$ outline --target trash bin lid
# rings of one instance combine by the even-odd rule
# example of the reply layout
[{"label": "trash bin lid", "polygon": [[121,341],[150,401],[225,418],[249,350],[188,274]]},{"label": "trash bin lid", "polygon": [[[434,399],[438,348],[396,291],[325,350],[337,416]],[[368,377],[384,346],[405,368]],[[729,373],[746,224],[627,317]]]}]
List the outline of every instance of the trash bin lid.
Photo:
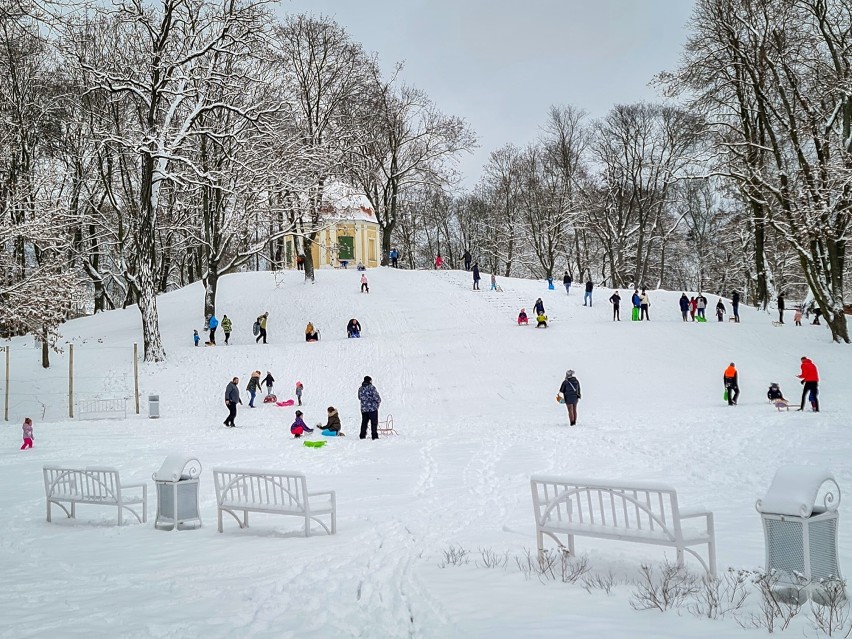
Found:
[{"label": "trash bin lid", "polygon": [[163,481],[174,482],[184,479],[192,479],[198,477],[201,471],[201,464],[196,458],[189,458],[181,454],[172,454],[167,456],[161,467],[153,476],[154,481]]},{"label": "trash bin lid", "polygon": [[799,517],[810,517],[817,506],[824,512],[837,510],[840,500],[840,490],[831,472],[824,468],[800,465],[788,465],[780,467],[774,477],[771,485],[764,498],[757,501],[755,505],[758,512]]}]

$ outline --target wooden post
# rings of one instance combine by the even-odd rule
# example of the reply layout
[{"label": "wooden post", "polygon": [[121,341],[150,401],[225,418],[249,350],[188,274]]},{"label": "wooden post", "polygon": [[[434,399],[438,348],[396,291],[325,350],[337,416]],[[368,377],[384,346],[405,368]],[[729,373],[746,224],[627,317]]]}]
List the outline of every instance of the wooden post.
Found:
[{"label": "wooden post", "polygon": [[5,387],[4,410],[4,415],[5,421],[9,421],[9,394],[10,372],[10,347],[8,344],[4,347],[5,355]]},{"label": "wooden post", "polygon": [[140,413],[139,390],[138,365],[138,344],[134,342],[133,355],[134,385],[135,405],[135,411],[137,415]]},{"label": "wooden post", "polygon": [[69,377],[68,400],[69,417],[72,418],[74,417],[73,399],[73,344],[69,344]]}]

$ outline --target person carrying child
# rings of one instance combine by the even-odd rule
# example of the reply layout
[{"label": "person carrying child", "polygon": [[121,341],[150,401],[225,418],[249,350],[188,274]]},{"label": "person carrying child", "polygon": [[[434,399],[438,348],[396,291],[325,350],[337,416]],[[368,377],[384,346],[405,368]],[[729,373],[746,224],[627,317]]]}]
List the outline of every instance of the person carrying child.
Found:
[{"label": "person carrying child", "polygon": [[344,434],[341,430],[341,421],[338,412],[333,406],[329,406],[327,410],[327,422],[325,426],[318,424],[317,427],[322,427],[322,435],[327,437],[344,436]]},{"label": "person carrying child", "polygon": [[517,321],[518,325],[525,324],[523,325],[528,325],[528,317],[526,313],[524,308],[522,308],[519,313]]},{"label": "person carrying child", "polygon": [[295,392],[297,399],[298,405],[301,406],[302,402],[303,385],[300,381],[296,381]]},{"label": "person carrying child", "polygon": [[290,428],[291,434],[293,434],[295,438],[300,438],[304,432],[312,433],[313,429],[309,428],[304,421],[302,411],[298,410],[295,413],[295,420]]},{"label": "person carrying child", "polygon": [[24,421],[22,426],[23,436],[23,443],[20,450],[31,449],[33,446],[34,435],[33,434],[33,427],[31,418],[27,417]]}]

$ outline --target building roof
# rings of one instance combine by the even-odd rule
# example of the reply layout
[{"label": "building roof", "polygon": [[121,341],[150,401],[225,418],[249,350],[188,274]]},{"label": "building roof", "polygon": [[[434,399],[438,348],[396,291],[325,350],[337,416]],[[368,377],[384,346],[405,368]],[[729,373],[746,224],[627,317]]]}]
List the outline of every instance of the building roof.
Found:
[{"label": "building roof", "polygon": [[377,220],[371,204],[365,195],[352,187],[339,181],[330,181],[326,186],[320,211],[324,217],[337,221],[362,221],[377,224]]}]

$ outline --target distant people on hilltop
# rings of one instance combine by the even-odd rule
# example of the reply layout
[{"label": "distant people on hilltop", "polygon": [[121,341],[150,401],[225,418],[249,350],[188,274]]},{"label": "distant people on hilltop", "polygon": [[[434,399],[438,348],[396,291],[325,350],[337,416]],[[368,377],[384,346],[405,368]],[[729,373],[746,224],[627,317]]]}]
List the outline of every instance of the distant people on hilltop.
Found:
[{"label": "distant people on hilltop", "polygon": [[649,321],[649,312],[650,301],[645,289],[643,288],[639,296],[640,300],[640,321],[644,320]]},{"label": "distant people on hilltop", "polygon": [[583,306],[586,306],[588,301],[588,306],[591,307],[592,305],[592,292],[594,287],[593,283],[590,278],[585,284],[584,302]]},{"label": "distant people on hilltop", "polygon": [[389,254],[392,268],[398,268],[398,263],[399,253],[397,249],[393,248]]},{"label": "distant people on hilltop", "polygon": [[566,291],[566,294],[570,294],[570,288],[572,284],[572,278],[568,272],[569,271],[565,271],[563,278],[563,283],[565,287]]},{"label": "distant people on hilltop", "polygon": [[435,269],[441,269],[443,265],[443,259],[440,253],[438,253],[435,259],[434,266]]},{"label": "distant people on hilltop", "polygon": [[470,271],[471,265],[472,257],[468,249],[465,249],[463,256],[464,265],[465,271]]},{"label": "distant people on hilltop", "polygon": [[716,314],[718,322],[723,322],[725,313],[726,313],[726,309],[724,304],[721,298],[720,298],[716,306]]},{"label": "distant people on hilltop", "polygon": [[735,291],[732,294],[732,302],[731,300],[732,308],[732,318],[736,323],[740,323],[739,310],[740,296],[739,292]]},{"label": "distant people on hilltop", "polygon": [[478,262],[473,264],[472,270],[473,284],[473,290],[479,290],[479,282],[481,278],[479,269]]},{"label": "distant people on hilltop", "polygon": [[779,293],[777,297],[777,305],[779,313],[779,324],[784,324],[785,299],[783,293]]},{"label": "distant people on hilltop", "polygon": [[684,292],[679,300],[679,305],[682,317],[682,322],[687,322],[687,315],[689,311],[690,307],[690,301]]}]

